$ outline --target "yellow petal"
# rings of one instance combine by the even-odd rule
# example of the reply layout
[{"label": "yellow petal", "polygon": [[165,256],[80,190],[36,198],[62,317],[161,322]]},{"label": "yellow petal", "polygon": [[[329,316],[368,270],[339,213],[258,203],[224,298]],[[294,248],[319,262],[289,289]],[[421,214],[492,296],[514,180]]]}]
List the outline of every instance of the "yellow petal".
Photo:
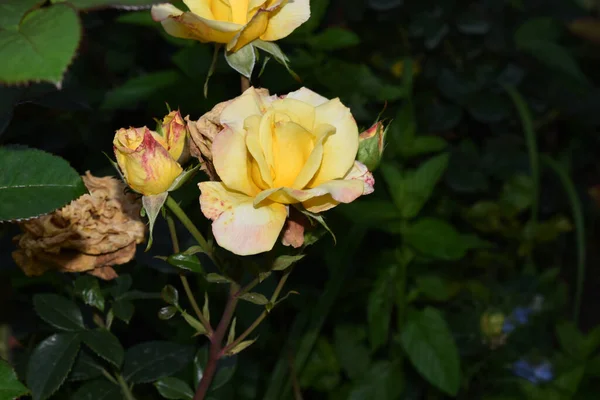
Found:
[{"label": "yellow petal", "polygon": [[232,21],[236,23],[244,25],[248,22],[249,0],[228,0],[230,4],[232,11]]},{"label": "yellow petal", "polygon": [[202,210],[206,216],[214,220],[212,229],[215,239],[220,246],[238,255],[250,255],[268,251],[272,249],[284,225],[287,215],[287,207],[281,204],[273,203],[255,208],[252,202],[252,198],[228,190],[221,182],[203,182],[199,184],[201,192],[200,201]]},{"label": "yellow petal", "polygon": [[261,116],[256,115],[246,118],[244,126],[246,130],[246,145],[255,162],[258,175],[256,178],[254,175],[254,171],[252,171],[253,181],[264,190],[273,186],[273,179],[270,167],[265,158],[259,139],[259,128],[261,120]]},{"label": "yellow petal", "polygon": [[292,186],[295,189],[303,189],[311,180],[319,169],[323,158],[323,143],[330,135],[335,133],[335,129],[333,126],[326,124],[320,124],[313,132],[317,139],[313,150],[302,169],[296,178]]},{"label": "yellow petal", "polygon": [[258,187],[251,180],[250,162],[245,142],[245,133],[243,130],[235,131],[228,127],[216,134],[211,148],[215,170],[225,185],[232,190],[236,190],[245,194],[251,196],[259,191]]},{"label": "yellow petal", "polygon": [[309,131],[313,130],[315,118],[315,107],[303,101],[291,98],[288,97],[276,100],[271,103],[271,108],[275,110],[286,114],[290,117],[292,121],[300,125]]},{"label": "yellow petal", "polygon": [[346,107],[336,98],[316,107],[315,124],[318,125],[323,123],[333,125],[336,129],[336,133],[328,137],[324,144],[324,150],[323,159],[319,170],[308,186],[315,187],[322,183],[335,179],[343,178],[353,165],[357,153],[359,140],[357,125],[349,109]]},{"label": "yellow petal", "polygon": [[242,30],[227,44],[227,51],[235,52],[261,36],[267,28],[269,15],[267,11],[263,10],[258,10],[252,18]]},{"label": "yellow petal", "polygon": [[[207,0],[210,4],[210,8],[214,17],[213,19],[221,21],[231,22],[235,22],[232,16],[232,8],[228,0]],[[244,21],[239,25],[244,25],[245,23]]]},{"label": "yellow petal", "polygon": [[307,103],[316,107],[328,102],[330,100],[326,98],[309,89],[303,87],[298,90],[290,93],[285,97],[288,98],[294,99]]},{"label": "yellow petal", "polygon": [[310,0],[294,0],[285,2],[276,12],[272,13],[266,31],[262,34],[261,39],[267,41],[273,41],[278,40],[287,36],[291,33],[298,27],[309,19],[310,15]]},{"label": "yellow petal", "polygon": [[[207,19],[190,12],[186,12],[178,15],[173,14],[166,19],[160,20],[166,32],[173,36],[183,38],[193,39],[204,42],[227,43],[232,40],[244,26],[229,22],[219,21]],[[155,20],[162,14],[157,12]]]},{"label": "yellow petal", "polygon": [[113,142],[116,159],[126,181],[131,188],[144,195],[154,195],[166,192],[173,182],[182,172],[181,166],[173,159],[165,148],[155,140],[155,136],[147,127],[140,128],[122,129],[116,132]]},{"label": "yellow petal", "polygon": [[211,12],[210,0],[183,0],[184,4],[188,7],[190,11],[199,16],[203,18],[214,20],[215,19],[219,19],[214,16],[212,10]]},{"label": "yellow petal", "polygon": [[184,12],[171,4],[167,3],[155,5],[151,7],[151,15],[154,21],[159,22],[163,21],[171,16],[176,16],[180,15]]},{"label": "yellow petal", "polygon": [[242,130],[244,126],[244,120],[248,117],[254,115],[262,115],[261,106],[262,108],[262,102],[261,97],[253,87],[250,87],[240,96],[236,98],[223,109],[220,115],[220,123],[224,126],[228,126],[234,130]]},{"label": "yellow petal", "polygon": [[314,147],[314,136],[300,125],[293,122],[282,122],[276,124],[273,137],[273,143],[274,179],[273,184],[278,187],[291,187],[308,159]]}]

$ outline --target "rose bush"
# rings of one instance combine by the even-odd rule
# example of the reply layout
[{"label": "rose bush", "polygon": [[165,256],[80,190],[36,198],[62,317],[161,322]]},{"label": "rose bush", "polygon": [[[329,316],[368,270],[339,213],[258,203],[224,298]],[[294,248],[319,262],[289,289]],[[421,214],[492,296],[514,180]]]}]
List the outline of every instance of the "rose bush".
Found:
[{"label": "rose bush", "polygon": [[329,100],[304,87],[285,96],[269,96],[267,91],[258,91],[251,87],[240,96],[223,107],[219,116],[221,130],[214,137],[211,147],[212,163],[221,181],[203,182],[199,184],[201,192],[200,201],[202,211],[207,218],[213,220],[212,229],[216,240],[221,247],[240,255],[258,254],[272,249],[288,217],[290,205],[299,206],[312,213],[318,213],[332,208],[341,203],[348,203],[363,195],[373,192],[374,179],[365,166],[356,160],[359,141],[359,131],[350,110],[337,99]]},{"label": "rose bush", "polygon": [[227,51],[235,52],[247,44],[259,38],[265,41],[275,41],[287,36],[310,17],[310,9],[309,0],[232,0],[228,1],[216,0],[183,0],[190,10],[185,12],[170,4],[160,4],[152,7],[152,16],[154,20],[160,22],[167,33],[176,37],[197,40],[201,42],[211,42],[227,44]]}]

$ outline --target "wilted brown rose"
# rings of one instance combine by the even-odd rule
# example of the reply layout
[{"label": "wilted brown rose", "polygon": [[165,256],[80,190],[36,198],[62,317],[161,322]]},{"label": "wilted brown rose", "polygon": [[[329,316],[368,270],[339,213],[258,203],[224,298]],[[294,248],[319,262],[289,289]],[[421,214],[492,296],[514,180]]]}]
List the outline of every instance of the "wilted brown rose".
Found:
[{"label": "wilted brown rose", "polygon": [[[199,120],[195,121],[190,120],[188,115],[185,119],[187,123],[190,134],[190,151],[192,156],[198,158],[201,164],[201,169],[205,171],[209,176],[210,180],[218,180],[218,176],[213,166],[212,159],[212,153],[211,149],[214,138],[223,128],[221,120],[221,113],[226,106],[230,104],[233,100],[229,100],[217,104],[208,112],[203,115]],[[255,89],[260,95],[269,96],[268,89]]]},{"label": "wilted brown rose", "polygon": [[135,256],[136,244],[143,242],[145,237],[145,225],[140,218],[140,205],[133,194],[125,193],[125,185],[120,181],[111,177],[94,177],[88,171],[82,178],[90,193],[82,196],[68,205],[52,213],[20,224],[23,233],[13,238],[19,248],[12,253],[15,261],[28,276],[40,275],[49,270],[57,270],[63,272],[88,272],[103,279],[112,279],[118,275],[110,266],[128,262]]}]

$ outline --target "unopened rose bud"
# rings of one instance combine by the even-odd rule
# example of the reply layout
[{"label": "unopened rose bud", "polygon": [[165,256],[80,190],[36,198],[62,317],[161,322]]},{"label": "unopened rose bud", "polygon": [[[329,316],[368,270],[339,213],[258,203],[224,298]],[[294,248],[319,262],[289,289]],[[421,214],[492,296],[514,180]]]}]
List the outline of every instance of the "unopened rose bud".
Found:
[{"label": "unopened rose bud", "polygon": [[359,136],[359,146],[357,156],[357,160],[363,163],[370,172],[376,169],[380,163],[385,145],[385,136],[387,131],[387,127],[385,127],[381,121],[378,121],[366,131],[362,132]]},{"label": "unopened rose bud", "polygon": [[179,111],[171,111],[168,115],[164,117],[162,124],[162,135],[166,143],[168,151],[172,158],[182,164],[189,158],[189,149],[187,145],[187,141],[188,131],[187,124],[182,117]]},{"label": "unopened rose bud", "polygon": [[166,140],[146,127],[138,128],[121,129],[116,132],[113,143],[117,162],[128,185],[136,191],[144,195],[155,195],[165,192],[182,171],[181,167],[170,154],[167,150]]}]

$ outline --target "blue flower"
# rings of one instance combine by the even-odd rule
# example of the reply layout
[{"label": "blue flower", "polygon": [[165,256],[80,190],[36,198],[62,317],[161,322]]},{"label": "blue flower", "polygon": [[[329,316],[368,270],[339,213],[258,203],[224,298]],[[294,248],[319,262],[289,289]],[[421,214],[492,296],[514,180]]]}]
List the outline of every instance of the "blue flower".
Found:
[{"label": "blue flower", "polygon": [[530,364],[527,360],[520,359],[513,364],[512,369],[514,375],[527,380],[534,384],[542,382],[548,382],[552,380],[554,376],[552,366],[549,362],[545,361],[535,365]]},{"label": "blue flower", "polygon": [[512,313],[512,317],[520,324],[522,325],[527,323],[529,319],[529,315],[531,314],[531,309],[526,307],[521,307],[519,306],[514,309]]}]

